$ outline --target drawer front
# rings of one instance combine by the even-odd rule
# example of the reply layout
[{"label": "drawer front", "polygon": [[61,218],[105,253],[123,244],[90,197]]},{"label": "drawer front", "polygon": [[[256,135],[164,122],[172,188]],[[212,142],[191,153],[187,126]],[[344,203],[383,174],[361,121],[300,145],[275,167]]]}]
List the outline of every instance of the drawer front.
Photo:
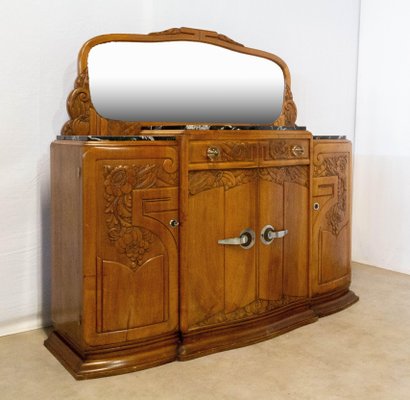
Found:
[{"label": "drawer front", "polygon": [[266,141],[262,143],[262,160],[265,161],[288,160],[309,160],[310,154],[310,143],[309,139],[277,139],[273,140]]},{"label": "drawer front", "polygon": [[253,164],[258,162],[258,142],[242,141],[221,141],[215,140],[213,141],[192,141],[189,146],[189,163],[197,165],[200,164],[210,165],[215,164],[228,163]]}]

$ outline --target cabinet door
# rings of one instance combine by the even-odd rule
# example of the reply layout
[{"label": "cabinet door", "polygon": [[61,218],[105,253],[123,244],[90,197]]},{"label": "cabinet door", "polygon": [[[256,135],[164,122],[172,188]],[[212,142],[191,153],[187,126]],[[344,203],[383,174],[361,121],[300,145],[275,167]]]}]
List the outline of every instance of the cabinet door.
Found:
[{"label": "cabinet door", "polygon": [[[187,247],[186,295],[183,299],[183,306],[187,311],[187,321],[182,321],[183,327],[187,330],[251,317],[274,309],[307,296],[308,230],[308,167],[291,166],[280,168],[276,167],[245,169],[194,171],[189,173],[189,183]],[[219,239],[238,237],[247,227],[255,232],[255,246],[245,249],[238,245],[222,245],[217,243]],[[276,231],[287,229],[289,233],[284,238],[276,239],[270,244],[263,244],[259,238],[264,225],[273,225]]]},{"label": "cabinet door", "polygon": [[89,344],[103,344],[125,342],[175,331],[178,327],[178,292],[177,288],[178,230],[170,225],[170,220],[178,218],[178,194],[177,153],[175,147],[146,145],[127,148],[100,148],[87,152],[84,165],[85,183],[84,187],[85,211],[84,219],[85,229],[85,311],[84,321],[85,337]]},{"label": "cabinet door", "polygon": [[271,167],[259,169],[258,234],[267,225],[271,225],[276,231],[287,230],[287,234],[283,238],[275,239],[269,244],[265,244],[260,240],[259,247],[259,289],[258,298],[265,301],[264,307],[269,310],[307,297],[308,291],[308,223],[309,185],[308,166],[288,166],[286,167]]},{"label": "cabinet door", "polygon": [[316,295],[328,292],[342,287],[346,287],[350,284],[351,222],[351,143],[346,141],[319,141],[314,144],[313,175],[313,203],[312,270],[312,294]]},{"label": "cabinet door", "polygon": [[256,210],[257,174],[255,169],[234,169],[232,170],[218,170],[196,171],[189,173],[189,188],[187,234],[188,246],[186,280],[187,288],[183,306],[186,310],[187,321],[183,321],[183,325],[189,329],[209,325],[234,319],[256,298],[256,246],[246,249],[236,245],[220,245],[217,240],[238,237],[245,228],[255,229],[256,221]]}]

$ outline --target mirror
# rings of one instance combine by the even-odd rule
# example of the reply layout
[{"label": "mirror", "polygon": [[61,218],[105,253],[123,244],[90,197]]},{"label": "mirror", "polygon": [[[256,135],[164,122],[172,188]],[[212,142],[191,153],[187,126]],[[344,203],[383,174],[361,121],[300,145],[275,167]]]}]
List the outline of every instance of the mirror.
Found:
[{"label": "mirror", "polygon": [[99,44],[90,49],[87,62],[90,94],[93,107],[101,117],[113,120],[154,122],[221,124],[272,124],[281,114],[285,88],[284,73],[278,64],[269,59],[239,52],[209,43],[179,40],[159,42],[116,41]]}]

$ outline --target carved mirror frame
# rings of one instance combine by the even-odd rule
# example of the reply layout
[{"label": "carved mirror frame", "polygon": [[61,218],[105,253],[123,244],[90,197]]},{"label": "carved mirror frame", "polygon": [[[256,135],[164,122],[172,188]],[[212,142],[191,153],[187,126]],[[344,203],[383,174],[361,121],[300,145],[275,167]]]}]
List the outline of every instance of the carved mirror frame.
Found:
[{"label": "carved mirror frame", "polygon": [[[67,100],[67,108],[70,118],[63,127],[61,135],[90,135],[113,136],[128,136],[137,135],[148,125],[141,121],[135,122],[108,119],[104,118],[97,113],[91,101],[87,63],[90,50],[95,46],[100,44],[114,41],[121,42],[154,42],[177,41],[193,41],[211,44],[242,53],[261,57],[271,60],[281,67],[284,77],[284,88],[283,101],[281,114],[270,126],[295,126],[297,109],[292,97],[290,72],[285,62],[274,54],[246,47],[224,35],[211,31],[188,28],[174,28],[165,31],[146,34],[113,34],[101,35],[91,39],[84,44],[80,51],[78,59],[78,75],[74,87]],[[150,123],[149,125],[161,125],[172,126],[181,125],[181,123]],[[238,124],[238,126],[245,127],[249,125]],[[183,125],[192,125],[191,121]]]}]

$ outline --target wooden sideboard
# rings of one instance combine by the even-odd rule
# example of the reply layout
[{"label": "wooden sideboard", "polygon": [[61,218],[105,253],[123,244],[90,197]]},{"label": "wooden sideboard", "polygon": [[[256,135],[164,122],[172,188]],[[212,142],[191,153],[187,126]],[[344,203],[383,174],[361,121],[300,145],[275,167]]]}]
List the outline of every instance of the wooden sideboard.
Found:
[{"label": "wooden sideboard", "polygon": [[[285,62],[275,55],[246,47],[216,32],[176,27],[167,31],[145,35],[121,34],[99,36],[88,41],[80,51],[77,80],[67,102],[70,118],[64,126],[60,137],[51,146],[52,262],[52,312],[53,330],[44,344],[76,379],[87,379],[134,371],[176,360],[185,360],[266,340],[352,305],[358,298],[349,288],[351,277],[351,143],[342,137],[316,137],[296,124],[296,108],[291,90],[290,74]],[[155,70],[176,62],[183,70],[186,59],[171,59],[179,44],[200,42],[197,49],[216,50],[217,63],[199,62],[195,67],[222,66],[222,52],[239,55],[230,66],[235,70],[245,56],[258,58],[255,66],[274,64],[275,79],[269,81],[275,94],[263,93],[262,100],[273,100],[272,122],[204,125],[190,122],[134,120],[139,108],[132,102],[125,103],[128,114],[124,115],[121,101],[129,99],[128,82],[124,82],[121,69],[127,62],[111,63],[110,52],[102,63],[103,76],[108,71],[108,82],[102,80],[102,89],[114,89],[97,104],[120,119],[105,118],[94,106],[90,75],[94,74],[95,61],[104,45],[123,58],[136,42],[152,43],[163,42],[178,43],[160,64],[163,54],[143,59],[155,62]],[[232,91],[233,105],[221,103],[235,112],[239,100],[246,100],[241,110],[228,117],[241,119],[241,112],[255,111],[258,116],[260,104],[246,97],[258,82],[247,64],[237,81],[221,88],[222,80],[205,94],[216,118],[222,118],[214,102],[218,100],[218,89]],[[165,106],[166,116],[179,89],[172,81]],[[141,100],[161,100],[163,86],[153,96],[149,87]],[[201,82],[193,92],[200,97],[216,71],[211,69],[206,86]],[[133,80],[140,59],[134,54],[128,72]],[[147,88],[144,82],[135,86],[136,93]],[[96,49],[93,61],[89,66],[87,57]],[[174,107],[178,114],[186,109],[180,104]],[[241,92],[235,89],[245,82],[248,86]],[[158,75],[149,77],[155,86]],[[123,98],[117,87],[126,89]],[[251,94],[259,101],[257,90]]]},{"label": "wooden sideboard", "polygon": [[[82,379],[133,371],[178,359],[184,360],[268,339],[351,305],[358,299],[349,289],[350,279],[351,179],[351,144],[345,140],[316,140],[306,131],[271,132],[246,130],[233,133],[205,131],[174,131],[172,136],[157,136],[155,141],[97,141],[58,140],[52,144],[53,274],[53,331],[45,345],[77,379]],[[251,247],[219,244],[219,240],[238,237],[246,229],[255,232],[254,243]],[[267,225],[286,235],[266,242],[261,235]]]}]

